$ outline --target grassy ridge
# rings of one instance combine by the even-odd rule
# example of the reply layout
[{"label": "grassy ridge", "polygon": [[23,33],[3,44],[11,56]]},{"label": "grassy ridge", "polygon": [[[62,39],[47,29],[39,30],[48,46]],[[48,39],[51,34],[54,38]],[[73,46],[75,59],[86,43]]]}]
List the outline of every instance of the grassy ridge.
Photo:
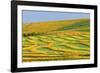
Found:
[{"label": "grassy ridge", "polygon": [[[36,22],[38,23],[34,22],[36,23],[23,24],[23,34],[31,33],[35,32],[40,33],[45,33],[57,30],[62,29],[68,27],[66,28],[71,28],[77,26],[75,27],[79,27],[81,25],[82,26],[86,26],[87,24],[86,23],[89,22],[89,19],[76,19],[74,20],[67,20],[55,21],[41,22]],[[81,23],[85,23],[82,25],[79,23]],[[76,24],[76,25],[75,26],[75,24]],[[78,24],[80,25],[77,25]]]}]

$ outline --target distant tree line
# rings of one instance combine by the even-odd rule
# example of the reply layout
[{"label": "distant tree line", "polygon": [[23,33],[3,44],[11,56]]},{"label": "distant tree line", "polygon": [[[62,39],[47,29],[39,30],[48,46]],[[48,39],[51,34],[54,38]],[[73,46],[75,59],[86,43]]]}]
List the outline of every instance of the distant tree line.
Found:
[{"label": "distant tree line", "polygon": [[23,35],[24,37],[31,36],[43,35],[46,35],[46,33],[42,32],[41,33],[37,32],[32,32],[34,33],[23,33]]}]

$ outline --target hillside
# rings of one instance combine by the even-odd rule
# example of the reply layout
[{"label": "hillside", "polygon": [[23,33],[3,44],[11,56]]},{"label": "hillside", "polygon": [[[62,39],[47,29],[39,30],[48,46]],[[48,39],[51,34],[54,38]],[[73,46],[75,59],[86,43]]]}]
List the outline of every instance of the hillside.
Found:
[{"label": "hillside", "polygon": [[90,23],[89,19],[77,19],[75,20],[65,20],[57,21],[41,22],[35,23],[23,24],[23,32],[22,45],[23,43],[22,48],[23,52],[22,53],[22,62],[29,62],[42,61],[46,61],[63,60],[75,60],[90,59]]},{"label": "hillside", "polygon": [[80,30],[84,30],[85,29],[86,30],[90,29],[86,26],[90,26],[89,23],[89,19],[76,19],[74,20],[67,20],[55,21],[41,22],[27,23],[29,24],[23,24],[23,34],[27,34],[28,32],[28,34],[36,32],[39,33],[45,33],[53,31],[53,32],[56,31],[69,30],[74,30],[75,29],[76,30],[77,28],[77,31],[79,27],[83,29],[79,29]]}]

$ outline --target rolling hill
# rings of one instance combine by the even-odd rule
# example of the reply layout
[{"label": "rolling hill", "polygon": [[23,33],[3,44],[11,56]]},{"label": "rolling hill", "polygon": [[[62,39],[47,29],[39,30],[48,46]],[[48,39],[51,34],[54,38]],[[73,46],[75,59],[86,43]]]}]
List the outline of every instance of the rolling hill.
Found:
[{"label": "rolling hill", "polygon": [[89,26],[90,26],[89,21],[89,19],[75,19],[73,20],[65,20],[55,21],[41,22],[37,22],[31,23],[23,24],[23,34],[27,34],[28,32],[28,34],[36,32],[39,33],[45,33],[50,32],[54,31],[52,32],[56,31],[69,30],[75,30],[73,29],[77,30],[76,29],[78,30],[79,27],[83,29],[80,29],[83,30],[85,29],[86,30],[90,29],[86,27]]}]

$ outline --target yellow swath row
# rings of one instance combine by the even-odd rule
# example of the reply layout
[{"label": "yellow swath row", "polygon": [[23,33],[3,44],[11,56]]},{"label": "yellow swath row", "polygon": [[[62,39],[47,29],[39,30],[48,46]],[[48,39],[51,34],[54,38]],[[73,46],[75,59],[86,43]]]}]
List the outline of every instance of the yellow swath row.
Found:
[{"label": "yellow swath row", "polygon": [[89,59],[90,57],[90,44],[89,40],[90,42],[89,35],[90,35],[89,32],[85,32],[71,31],[64,31],[63,33],[55,35],[54,34],[52,35],[42,36],[44,35],[27,37],[24,38],[23,36],[23,55],[22,53],[23,57],[23,62],[27,62],[40,61],[44,61],[59,60],[70,60],[85,59]]}]

